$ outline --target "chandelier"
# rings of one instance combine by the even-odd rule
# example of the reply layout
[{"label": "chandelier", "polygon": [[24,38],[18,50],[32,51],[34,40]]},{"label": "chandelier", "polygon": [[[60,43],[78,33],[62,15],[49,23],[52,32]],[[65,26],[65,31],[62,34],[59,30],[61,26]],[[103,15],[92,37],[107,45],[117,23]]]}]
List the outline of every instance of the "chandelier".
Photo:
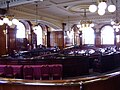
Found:
[{"label": "chandelier", "polygon": [[120,27],[120,22],[116,19],[115,21],[111,21],[111,25],[113,26],[113,29],[115,29],[117,33],[119,31]]},{"label": "chandelier", "polygon": [[113,27],[116,31],[117,33],[119,31],[120,27],[120,23],[118,19],[119,18],[118,11],[118,4],[117,6],[118,1],[116,0],[116,10],[115,17],[115,21],[111,21],[111,25],[113,25]]},{"label": "chandelier", "polygon": [[36,3],[35,8],[36,15],[35,19],[37,19],[35,21],[35,23],[36,21],[35,26],[38,26],[38,1],[34,2]]},{"label": "chandelier", "polygon": [[107,0],[99,0],[98,5],[97,7],[95,4],[90,5],[89,7],[89,11],[93,13],[97,11],[99,15],[104,15],[107,8],[108,12],[112,12],[111,13],[115,11],[116,10],[116,6],[112,4],[111,5],[107,5],[106,1],[107,3]]},{"label": "chandelier", "polygon": [[6,1],[7,5],[6,15],[0,17],[0,25],[7,24],[9,26],[14,25],[12,24],[16,25],[20,22],[18,20],[14,18],[14,15],[10,15],[9,12],[9,5],[10,1]]},{"label": "chandelier", "polygon": [[79,27],[81,29],[82,29],[90,27],[94,27],[94,23],[90,20],[87,18],[86,13],[86,9],[84,9],[84,15],[82,19],[80,20],[80,24],[76,26]]}]

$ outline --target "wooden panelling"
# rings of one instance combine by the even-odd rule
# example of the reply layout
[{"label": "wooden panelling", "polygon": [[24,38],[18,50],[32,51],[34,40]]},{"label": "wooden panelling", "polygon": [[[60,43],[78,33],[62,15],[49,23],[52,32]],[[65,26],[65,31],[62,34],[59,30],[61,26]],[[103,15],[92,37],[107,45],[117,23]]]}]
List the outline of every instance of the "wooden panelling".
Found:
[{"label": "wooden panelling", "polygon": [[13,50],[16,50],[16,31],[12,28],[8,28],[8,48],[10,50],[8,50],[10,54]]},{"label": "wooden panelling", "polygon": [[55,32],[51,32],[50,40],[50,44],[52,48],[53,47],[57,45],[61,50],[63,47],[63,42],[64,44],[63,40],[64,36],[63,37],[63,32],[61,31],[57,31]]},{"label": "wooden panelling", "polygon": [[5,31],[5,26],[0,26],[0,55],[2,55],[6,54],[6,36],[4,32],[2,31]]},{"label": "wooden panelling", "polygon": [[115,76],[105,80],[106,79],[96,81],[90,82],[83,84],[83,86],[84,90],[120,90],[120,84],[119,86],[120,82],[120,75],[116,75],[118,76]]},{"label": "wooden panelling", "polygon": [[15,84],[0,84],[0,90],[80,90],[79,84],[78,86],[55,86],[57,85],[52,86],[48,86],[44,85],[46,86],[38,85],[39,86],[35,85],[29,85]]}]

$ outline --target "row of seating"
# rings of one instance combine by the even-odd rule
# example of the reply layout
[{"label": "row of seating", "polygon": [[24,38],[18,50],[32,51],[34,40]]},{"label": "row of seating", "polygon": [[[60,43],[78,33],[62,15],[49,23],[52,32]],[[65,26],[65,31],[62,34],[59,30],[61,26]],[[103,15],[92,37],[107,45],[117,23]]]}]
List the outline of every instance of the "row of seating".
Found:
[{"label": "row of seating", "polygon": [[0,65],[0,75],[1,77],[12,78],[30,79],[33,80],[31,79],[40,80],[50,80],[48,79],[53,80],[57,80],[62,79],[62,68],[63,68],[61,64],[52,64],[50,65]]}]

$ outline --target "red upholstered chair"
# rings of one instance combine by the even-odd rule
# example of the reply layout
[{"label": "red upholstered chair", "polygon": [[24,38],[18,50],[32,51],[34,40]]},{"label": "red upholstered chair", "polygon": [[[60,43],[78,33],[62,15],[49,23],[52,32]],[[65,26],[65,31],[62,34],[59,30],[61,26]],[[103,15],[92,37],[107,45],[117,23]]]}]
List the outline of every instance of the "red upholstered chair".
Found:
[{"label": "red upholstered chair", "polygon": [[34,75],[34,79],[39,80],[41,79],[41,65],[31,65],[31,66],[33,69]]},{"label": "red upholstered chair", "polygon": [[58,80],[62,79],[62,65],[60,64],[52,64],[54,65],[49,65],[50,69],[51,78],[54,80]]},{"label": "red upholstered chair", "polygon": [[50,75],[49,70],[49,66],[47,65],[41,65],[41,79],[44,80],[49,80]]},{"label": "red upholstered chair", "polygon": [[22,71],[23,73],[22,69],[23,71],[23,65],[11,65],[11,66],[13,69],[14,77],[17,78],[22,78],[23,76],[21,75],[23,75]]},{"label": "red upholstered chair", "polygon": [[12,67],[8,65],[7,67],[7,64],[4,68],[4,77],[10,78],[14,78],[13,69]]},{"label": "red upholstered chair", "polygon": [[26,64],[23,68],[23,78],[25,79],[29,79],[30,80],[34,79],[33,74],[33,68],[31,66],[27,65]]}]

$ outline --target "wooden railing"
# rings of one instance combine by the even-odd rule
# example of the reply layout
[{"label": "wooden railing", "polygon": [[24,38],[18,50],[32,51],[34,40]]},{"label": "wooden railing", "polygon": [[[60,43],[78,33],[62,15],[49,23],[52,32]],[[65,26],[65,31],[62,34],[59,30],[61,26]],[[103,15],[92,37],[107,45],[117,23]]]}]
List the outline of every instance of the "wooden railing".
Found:
[{"label": "wooden railing", "polygon": [[120,81],[120,71],[116,72],[111,73],[98,76],[94,76],[81,78],[72,79],[64,80],[30,80],[16,79],[4,78],[0,78],[0,90],[120,90],[120,85],[119,87]]}]

